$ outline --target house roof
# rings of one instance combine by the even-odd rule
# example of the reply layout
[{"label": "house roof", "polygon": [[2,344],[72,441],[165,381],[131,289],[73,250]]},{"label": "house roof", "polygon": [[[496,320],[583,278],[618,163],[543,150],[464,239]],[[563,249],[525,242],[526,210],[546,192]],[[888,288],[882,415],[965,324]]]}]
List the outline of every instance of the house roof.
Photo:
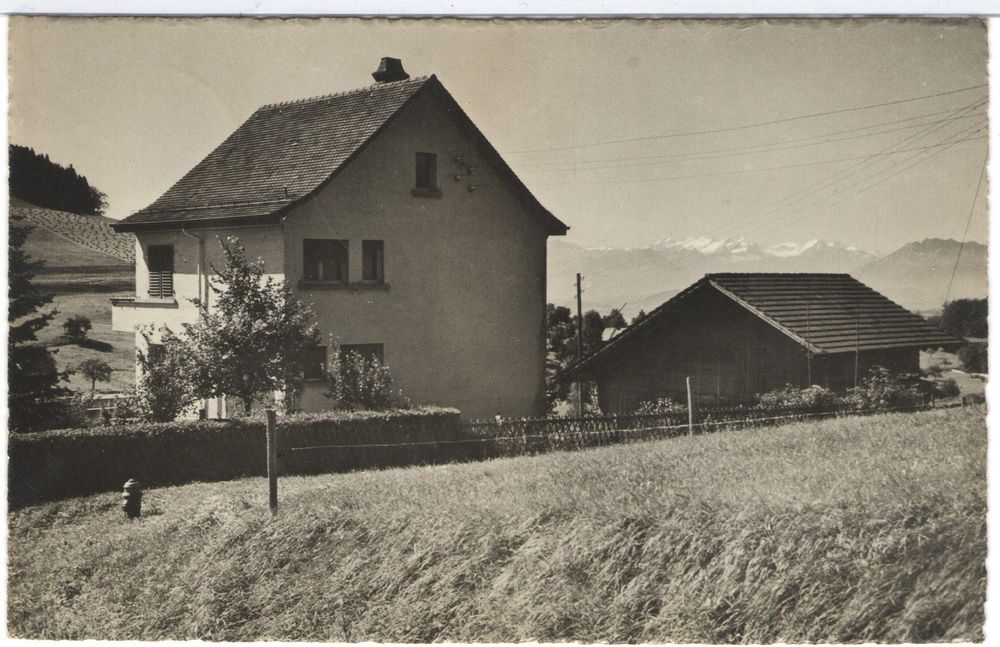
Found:
[{"label": "house roof", "polygon": [[213,224],[249,224],[277,221],[286,210],[311,196],[336,175],[419,94],[428,90],[440,92],[451,105],[450,110],[485,147],[488,156],[501,173],[507,177],[526,206],[541,215],[550,233],[563,234],[569,228],[541,206],[462,111],[434,75],[395,82],[381,83],[348,92],[263,106],[256,111],[233,133],[154,202],[112,226],[119,231],[172,228]]},{"label": "house roof", "polygon": [[644,319],[624,330],[598,351],[585,358],[572,369],[577,371],[613,354],[651,324],[678,310],[691,295],[702,289],[713,289],[729,298],[813,353],[824,354],[897,348],[955,347],[963,342],[945,334],[924,320],[847,274],[793,273],[724,273],[707,275],[654,310]]}]

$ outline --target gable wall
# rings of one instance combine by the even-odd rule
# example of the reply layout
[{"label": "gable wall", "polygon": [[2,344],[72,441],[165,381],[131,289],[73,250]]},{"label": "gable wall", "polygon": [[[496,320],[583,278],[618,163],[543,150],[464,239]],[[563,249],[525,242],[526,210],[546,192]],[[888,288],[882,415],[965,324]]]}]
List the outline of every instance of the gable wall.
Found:
[{"label": "gable wall", "polygon": [[[349,274],[353,289],[301,289],[300,296],[313,304],[323,334],[340,344],[381,343],[396,386],[414,402],[456,406],[468,417],[539,414],[544,404],[544,332],[546,235],[538,219],[524,211],[505,181],[488,166],[475,146],[443,111],[444,102],[431,92],[421,95],[318,195],[293,210],[285,220],[285,272],[293,288],[302,279],[302,240],[308,238],[350,239]],[[385,240],[385,289],[357,285],[361,279],[361,240]],[[412,196],[415,179],[415,152],[436,152],[441,198]],[[301,403],[307,411],[328,407],[321,384],[308,384]],[[472,173],[454,160],[457,155],[473,167]]]}]

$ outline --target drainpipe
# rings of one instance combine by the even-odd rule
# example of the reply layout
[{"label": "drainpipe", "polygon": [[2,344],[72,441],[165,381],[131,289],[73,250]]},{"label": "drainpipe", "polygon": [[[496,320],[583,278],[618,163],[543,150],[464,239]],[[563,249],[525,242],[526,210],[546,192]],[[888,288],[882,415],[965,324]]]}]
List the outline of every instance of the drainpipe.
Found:
[{"label": "drainpipe", "polygon": [[197,270],[198,298],[203,308],[207,308],[207,290],[203,290],[203,268],[205,259],[204,238],[188,231],[182,226],[181,230],[183,234],[198,241],[198,259]]},{"label": "drainpipe", "polygon": [[[207,311],[208,303],[208,290],[203,279],[203,269],[205,261],[205,257],[204,238],[188,231],[182,226],[181,231],[183,235],[197,240],[198,244],[197,285],[198,292],[197,296],[201,308]],[[218,417],[222,417],[222,404],[221,397],[217,403],[217,411]],[[202,400],[202,409],[207,415],[208,407],[208,400]]]}]

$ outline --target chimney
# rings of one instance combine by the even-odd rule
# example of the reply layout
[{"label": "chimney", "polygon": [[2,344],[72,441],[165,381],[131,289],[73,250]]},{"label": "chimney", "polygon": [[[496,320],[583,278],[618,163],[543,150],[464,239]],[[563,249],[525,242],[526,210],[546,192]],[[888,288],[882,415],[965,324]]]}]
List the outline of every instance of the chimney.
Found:
[{"label": "chimney", "polygon": [[376,82],[380,83],[384,83],[407,80],[411,77],[404,70],[400,59],[388,57],[383,57],[378,68],[372,75]]}]

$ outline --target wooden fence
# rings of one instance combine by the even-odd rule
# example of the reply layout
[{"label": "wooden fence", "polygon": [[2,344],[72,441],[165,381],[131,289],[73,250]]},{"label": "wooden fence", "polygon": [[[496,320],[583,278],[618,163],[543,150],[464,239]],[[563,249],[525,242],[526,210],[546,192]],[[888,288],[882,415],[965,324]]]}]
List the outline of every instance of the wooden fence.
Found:
[{"label": "wooden fence", "polygon": [[[477,453],[479,458],[532,454],[558,450],[571,450],[627,442],[667,438],[717,431],[772,426],[796,421],[884,413],[886,409],[863,411],[847,408],[795,406],[791,407],[716,406],[697,409],[693,424],[689,424],[687,409],[663,414],[638,414],[574,417],[549,417],[472,420],[462,423],[466,437],[481,439]],[[929,409],[930,405],[917,405],[891,409],[910,412]]]}]

